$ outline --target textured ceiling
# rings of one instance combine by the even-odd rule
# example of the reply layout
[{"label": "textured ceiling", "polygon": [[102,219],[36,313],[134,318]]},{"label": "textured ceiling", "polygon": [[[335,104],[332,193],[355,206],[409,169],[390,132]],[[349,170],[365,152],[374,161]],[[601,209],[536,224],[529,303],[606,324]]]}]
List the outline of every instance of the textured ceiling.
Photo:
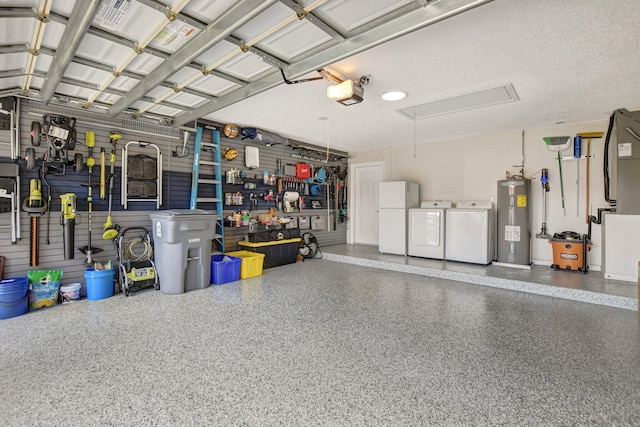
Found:
[{"label": "textured ceiling", "polygon": [[[559,122],[575,122],[607,119],[616,108],[640,108],[640,0],[624,0],[605,2],[569,0],[557,1],[496,0],[491,3],[412,33],[336,63],[331,67],[349,76],[371,75],[363,103],[346,107],[326,99],[324,82],[292,86],[281,86],[210,115],[223,122],[233,120],[283,132],[289,137],[303,137],[320,144],[328,139],[331,146],[352,151],[413,142],[413,122],[395,111],[402,108],[512,82],[520,101],[416,121],[416,139],[420,142],[436,141],[485,134],[551,126]],[[388,89],[403,89],[410,95],[402,101],[384,102],[379,96]]]},{"label": "textured ceiling", "polygon": [[[0,3],[0,96],[19,95],[50,103],[89,109],[109,114],[182,125],[199,118],[261,128],[295,139],[351,151],[413,142],[414,123],[395,110],[512,82],[520,101],[420,120],[414,124],[418,142],[546,126],[559,122],[587,121],[607,118],[615,108],[640,106],[640,55],[636,52],[640,33],[640,1],[597,2],[589,0],[542,1],[510,0],[479,1],[463,0],[272,0],[268,1],[234,0],[5,0]],[[344,79],[370,76],[362,103],[346,107],[326,98],[326,89],[333,82],[322,80],[284,85],[280,68],[290,80],[320,76],[315,70],[321,67]],[[408,98],[390,104],[379,98],[389,88],[408,91]],[[34,37],[41,30],[42,38]]]}]

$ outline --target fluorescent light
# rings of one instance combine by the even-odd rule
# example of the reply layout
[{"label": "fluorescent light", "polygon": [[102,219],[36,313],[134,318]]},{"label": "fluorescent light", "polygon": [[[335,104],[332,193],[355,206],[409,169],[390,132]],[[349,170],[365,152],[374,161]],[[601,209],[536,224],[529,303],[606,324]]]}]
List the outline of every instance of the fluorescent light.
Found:
[{"label": "fluorescent light", "polygon": [[395,101],[403,99],[407,96],[407,93],[403,91],[388,91],[382,94],[382,99],[386,101]]},{"label": "fluorescent light", "polygon": [[505,85],[491,88],[463,94],[443,99],[436,100],[422,104],[397,110],[401,114],[412,120],[421,119],[480,108],[510,102],[518,101],[519,98],[512,84]]},{"label": "fluorescent light", "polygon": [[357,84],[353,80],[349,79],[342,82],[342,83],[328,87],[327,92],[327,97],[344,105],[351,105],[359,103],[363,100],[363,87]]}]

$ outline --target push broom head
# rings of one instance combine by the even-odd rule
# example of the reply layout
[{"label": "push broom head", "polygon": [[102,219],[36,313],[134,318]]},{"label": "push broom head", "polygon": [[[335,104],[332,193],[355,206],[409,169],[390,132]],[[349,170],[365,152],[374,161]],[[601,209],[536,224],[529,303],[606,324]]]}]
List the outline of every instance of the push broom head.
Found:
[{"label": "push broom head", "polygon": [[559,136],[557,137],[543,137],[543,139],[546,144],[548,149],[555,152],[559,151],[563,151],[570,147],[572,143],[572,136]]}]

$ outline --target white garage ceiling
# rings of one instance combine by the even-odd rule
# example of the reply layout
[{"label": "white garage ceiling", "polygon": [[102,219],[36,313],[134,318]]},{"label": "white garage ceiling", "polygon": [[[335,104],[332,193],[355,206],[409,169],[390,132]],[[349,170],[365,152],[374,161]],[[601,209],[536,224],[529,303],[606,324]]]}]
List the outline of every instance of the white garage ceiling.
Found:
[{"label": "white garage ceiling", "polygon": [[[588,0],[544,1],[508,0],[482,1],[462,0],[282,0],[278,1],[190,0],[4,0],[0,5],[0,96],[20,95],[50,103],[102,111],[112,116],[130,116],[182,126],[200,118],[261,128],[295,139],[351,151],[413,142],[414,120],[397,113],[399,109],[511,83],[519,97],[518,101],[414,121],[416,136],[421,142],[552,125],[556,123],[605,119],[615,108],[640,106],[640,56],[636,51],[640,33],[640,1],[597,2]],[[323,80],[284,85],[280,68],[289,80],[320,76],[315,70],[322,67],[344,79],[369,75],[363,102],[347,107],[327,99],[326,88],[334,82]],[[391,88],[407,91],[407,99],[390,103],[380,100],[380,95]]]}]

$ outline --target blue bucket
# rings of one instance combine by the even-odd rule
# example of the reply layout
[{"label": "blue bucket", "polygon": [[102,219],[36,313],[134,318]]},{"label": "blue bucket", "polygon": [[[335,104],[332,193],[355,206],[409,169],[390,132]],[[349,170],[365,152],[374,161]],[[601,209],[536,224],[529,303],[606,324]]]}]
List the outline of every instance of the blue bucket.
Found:
[{"label": "blue bucket", "polygon": [[27,278],[17,278],[13,279],[5,279],[0,281],[0,319],[5,319],[22,315],[28,311],[28,292],[29,284]]},{"label": "blue bucket", "polygon": [[113,296],[114,292],[114,282],[115,272],[113,269],[107,270],[95,270],[94,268],[88,268],[85,272],[87,299],[92,300],[97,300],[107,298]]}]

